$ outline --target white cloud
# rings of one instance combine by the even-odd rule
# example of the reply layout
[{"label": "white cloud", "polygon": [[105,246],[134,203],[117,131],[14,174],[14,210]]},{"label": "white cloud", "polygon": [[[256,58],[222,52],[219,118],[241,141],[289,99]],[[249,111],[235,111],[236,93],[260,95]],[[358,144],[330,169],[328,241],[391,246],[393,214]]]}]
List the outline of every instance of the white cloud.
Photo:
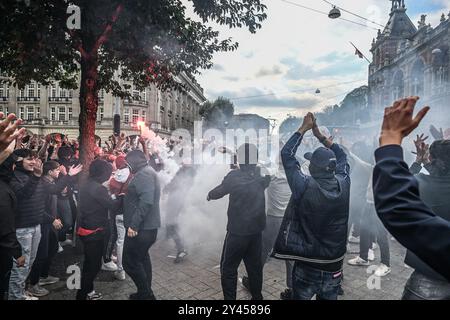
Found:
[{"label": "white cloud", "polygon": [[[275,95],[235,101],[236,112],[252,112],[282,120],[288,113],[301,115],[308,110],[318,110],[326,105],[340,102],[346,93],[358,86],[366,84],[368,63],[354,55],[355,50],[348,42],[352,42],[371,60],[370,49],[372,40],[377,34],[376,30],[339,20],[332,20],[327,17],[286,3],[280,0],[266,0],[268,19],[263,22],[263,28],[255,34],[251,34],[245,29],[233,29],[218,27],[223,38],[232,37],[240,43],[238,51],[216,54],[213,61],[224,70],[206,70],[198,79],[208,98],[214,99],[219,95],[227,94],[230,98],[243,97],[267,93],[276,93]],[[390,2],[375,0],[333,0],[335,4],[385,25],[389,18]],[[438,24],[442,12],[448,11],[450,0],[428,0],[443,8],[429,13],[428,21],[434,26]],[[332,7],[321,1],[313,0],[289,0],[326,12]],[[408,0],[407,5],[412,14],[411,19],[415,25],[420,18],[419,10],[414,10],[416,6],[423,10],[423,2]],[[343,11],[341,17],[353,20],[361,21]],[[315,88],[321,88],[321,94],[315,95]],[[301,104],[308,101],[308,106]]]}]

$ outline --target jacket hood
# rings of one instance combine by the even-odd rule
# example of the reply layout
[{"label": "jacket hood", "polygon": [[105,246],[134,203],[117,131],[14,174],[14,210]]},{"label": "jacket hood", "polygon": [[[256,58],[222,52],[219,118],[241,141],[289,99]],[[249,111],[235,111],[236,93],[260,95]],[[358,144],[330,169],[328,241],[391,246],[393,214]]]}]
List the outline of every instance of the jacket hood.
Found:
[{"label": "jacket hood", "polygon": [[148,163],[144,153],[142,151],[138,150],[134,150],[130,152],[129,152],[125,158],[128,164],[131,168],[132,173],[135,173],[144,167],[147,166]]}]

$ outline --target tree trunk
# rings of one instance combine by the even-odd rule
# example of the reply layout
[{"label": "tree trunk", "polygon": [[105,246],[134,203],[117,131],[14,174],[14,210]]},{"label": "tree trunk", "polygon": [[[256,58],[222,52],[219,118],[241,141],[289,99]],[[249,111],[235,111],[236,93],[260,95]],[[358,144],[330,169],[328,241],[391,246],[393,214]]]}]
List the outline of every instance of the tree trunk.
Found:
[{"label": "tree trunk", "polygon": [[86,170],[94,159],[95,147],[95,132],[98,103],[98,88],[97,84],[98,76],[98,58],[97,53],[93,54],[89,54],[81,60],[81,70],[80,101],[79,129],[80,133],[80,159]]}]

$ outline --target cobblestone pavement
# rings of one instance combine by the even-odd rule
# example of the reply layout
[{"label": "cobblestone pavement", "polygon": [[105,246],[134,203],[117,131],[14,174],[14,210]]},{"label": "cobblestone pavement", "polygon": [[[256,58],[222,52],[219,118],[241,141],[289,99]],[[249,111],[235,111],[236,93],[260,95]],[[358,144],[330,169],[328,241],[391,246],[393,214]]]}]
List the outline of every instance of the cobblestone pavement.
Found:
[{"label": "cobblestone pavement", "polygon": [[[165,240],[160,240],[151,248],[151,254],[153,266],[153,289],[158,299],[177,300],[219,300],[223,299],[221,288],[219,266],[221,251],[221,243],[206,243],[190,249],[190,253],[181,264],[174,264],[173,253],[173,243]],[[395,241],[391,241],[391,258],[392,272],[381,280],[380,289],[368,289],[367,282],[370,275],[367,271],[367,267],[356,267],[345,264],[343,287],[345,294],[338,299],[345,300],[400,300],[404,285],[412,270],[404,266],[403,259],[406,251]],[[75,290],[67,290],[66,281],[67,277],[66,270],[69,265],[80,262],[82,258],[73,247],[65,247],[64,252],[57,255],[52,269],[53,273],[62,279],[59,283],[49,286],[50,295],[40,299],[57,300],[75,299]],[[135,292],[135,287],[129,277],[124,281],[115,280],[112,272],[101,271],[95,283],[95,290],[102,293],[105,299],[118,300],[128,299],[129,294]],[[284,262],[272,258],[266,265],[264,273],[263,297],[268,300],[279,299],[279,295],[285,288],[285,271]],[[250,299],[249,293],[238,283],[238,299]],[[350,252],[358,250],[358,245],[352,245],[348,248]],[[375,265],[379,260],[379,250],[375,250]],[[245,274],[245,267],[241,264],[239,275]],[[348,253],[347,259],[355,255]]]}]

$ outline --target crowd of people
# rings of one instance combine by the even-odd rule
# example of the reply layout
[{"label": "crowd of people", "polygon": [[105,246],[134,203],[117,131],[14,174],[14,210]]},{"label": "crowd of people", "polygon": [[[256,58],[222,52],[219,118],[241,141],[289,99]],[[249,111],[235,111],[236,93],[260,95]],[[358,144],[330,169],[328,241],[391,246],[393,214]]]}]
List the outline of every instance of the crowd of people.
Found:
[{"label": "crowd of people", "polygon": [[[391,236],[408,249],[405,262],[413,271],[404,288],[403,299],[450,299],[450,199],[450,141],[447,132],[433,127],[431,133],[435,141],[428,145],[428,137],[417,135],[414,145],[416,157],[408,167],[400,144],[418,126],[429,110],[424,107],[414,119],[413,114],[418,97],[411,97],[396,102],[386,110],[378,147],[360,141],[352,144],[332,138],[325,128],[319,127],[313,113],[307,113],[299,129],[284,142],[275,162],[275,171],[260,166],[258,147],[246,142],[235,150],[220,147],[219,152],[232,154],[229,172],[220,184],[204,196],[210,201],[229,196],[228,220],[220,265],[221,278],[224,300],[235,300],[238,282],[238,268],[243,260],[248,274],[241,279],[254,300],[263,300],[264,265],[271,258],[284,259],[286,266],[286,290],[279,295],[282,300],[335,300],[342,294],[343,266],[351,243],[360,244],[355,256],[346,262],[351,266],[369,266],[375,258],[375,250],[379,248],[381,260],[375,271],[376,276],[383,277],[391,273],[390,246]],[[136,286],[136,293],[130,295],[131,300],[154,300],[156,296],[152,289],[152,265],[149,252],[157,240],[161,225],[160,200],[166,195],[168,199],[165,216],[166,237],[174,240],[176,250],[175,263],[182,263],[188,253],[187,246],[181,235],[179,221],[188,191],[192,188],[197,171],[188,155],[179,148],[184,139],[164,141],[165,145],[180,166],[167,183],[161,183],[165,162],[156,147],[151,147],[144,136],[113,136],[95,151],[95,160],[86,168],[79,164],[79,143],[62,135],[50,135],[44,138],[27,135],[13,113],[6,117],[0,114],[0,299],[19,300],[35,300],[50,293],[44,286],[61,280],[50,274],[55,255],[76,239],[84,254],[80,287],[75,298],[81,300],[97,300],[103,297],[93,286],[100,270],[113,271],[117,280],[125,280],[128,275]]]}]

